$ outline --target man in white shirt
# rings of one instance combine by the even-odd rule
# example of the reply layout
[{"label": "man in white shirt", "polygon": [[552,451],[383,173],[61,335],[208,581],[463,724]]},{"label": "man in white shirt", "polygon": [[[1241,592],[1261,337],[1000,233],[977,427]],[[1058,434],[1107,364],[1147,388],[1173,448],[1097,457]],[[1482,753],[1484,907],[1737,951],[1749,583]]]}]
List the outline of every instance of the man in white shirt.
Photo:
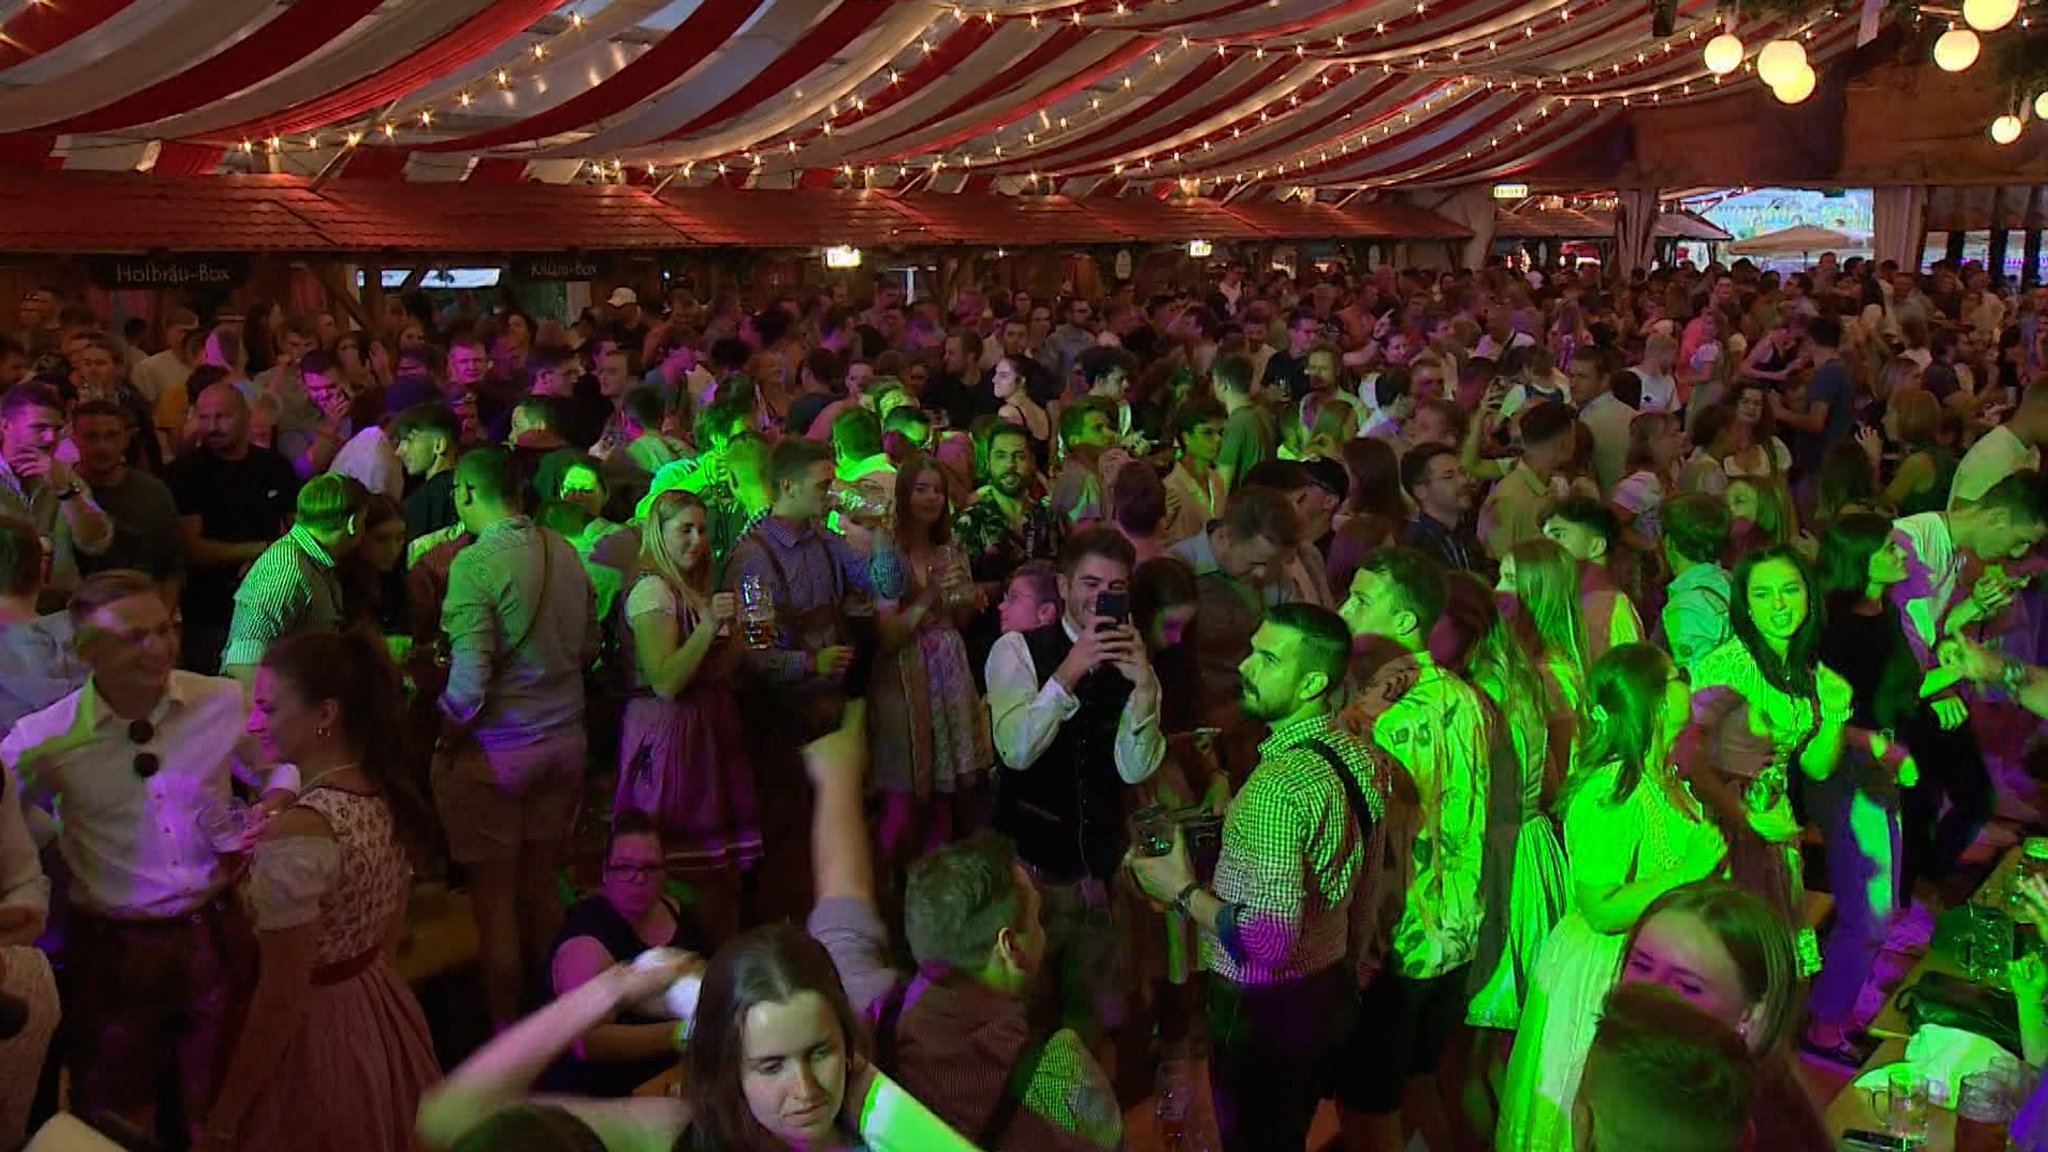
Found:
[{"label": "man in white shirt", "polygon": [[[232,907],[227,854],[246,847],[234,829],[224,828],[233,772],[255,786],[266,764],[246,730],[247,710],[239,683],[176,670],[179,626],[151,578],[117,569],[85,578],[69,605],[79,653],[92,672],[84,687],[19,722],[0,745],[0,760],[30,804],[63,810],[58,846],[69,870],[71,911],[64,999],[70,1043],[72,1110],[99,1127],[111,1121],[147,1129],[160,1098],[179,1104],[154,1114],[154,1131],[163,1147],[184,1147],[188,1121],[204,1116],[217,1087],[216,1074],[232,1036],[234,989],[247,975],[252,942]],[[281,767],[269,777],[265,809],[279,810],[298,787],[296,770]]]},{"label": "man in white shirt", "polygon": [[[1996,616],[2010,601],[2014,587],[1999,567],[2004,561],[2020,559],[2042,539],[2048,520],[2040,474],[2020,471],[1994,484],[1977,502],[1948,511],[1917,514],[1893,521],[1893,538],[1906,552],[1908,578],[1892,588],[1890,596],[1901,612],[1907,637],[1923,669],[1934,668],[1936,644],[1971,624]],[[1957,602],[1961,581],[1971,555],[1988,566],[1967,598]]]},{"label": "man in white shirt", "polygon": [[1488,310],[1485,331],[1473,351],[1473,358],[1497,361],[1510,349],[1532,347],[1536,341],[1528,334],[1512,327],[1512,312],[1504,305],[1496,305]]},{"label": "man in white shirt", "polygon": [[1602,377],[1602,356],[1593,348],[1582,348],[1574,355],[1569,369],[1573,401],[1579,407],[1579,422],[1586,427],[1593,440],[1593,460],[1595,475],[1603,494],[1611,493],[1618,482],[1626,459],[1630,425],[1637,415],[1639,378],[1631,372],[1621,371]]},{"label": "man in white shirt", "polygon": [[197,315],[189,309],[180,307],[170,310],[164,322],[164,349],[142,360],[130,374],[131,381],[139,392],[154,405],[165,390],[170,388],[183,389],[197,358],[191,339],[199,327]]},{"label": "man in white shirt", "polygon": [[1090,1039],[1123,1019],[1122,934],[1109,890],[1128,844],[1122,790],[1149,778],[1164,758],[1159,685],[1128,614],[1129,577],[1134,558],[1130,543],[1113,529],[1097,528],[1079,533],[1068,541],[1058,582],[1065,613],[1057,623],[1025,633],[1008,633],[995,643],[986,666],[987,696],[999,765],[992,825],[1016,842],[1020,859],[1040,889],[1047,932],[1047,970],[1059,991],[1065,1022]]},{"label": "man in white shirt", "polygon": [[1977,440],[1957,465],[1947,506],[1949,510],[1978,501],[1994,485],[2015,472],[2040,469],[2042,444],[2048,443],[2048,377],[2042,377],[2027,389],[2018,406],[2005,423],[1993,428]]}]

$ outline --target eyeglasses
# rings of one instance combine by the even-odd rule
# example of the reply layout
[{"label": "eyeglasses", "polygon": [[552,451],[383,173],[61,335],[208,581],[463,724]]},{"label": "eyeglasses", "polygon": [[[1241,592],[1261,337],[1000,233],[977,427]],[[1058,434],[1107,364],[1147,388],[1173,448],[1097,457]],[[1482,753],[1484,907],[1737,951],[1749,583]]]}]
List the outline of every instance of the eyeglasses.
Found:
[{"label": "eyeglasses", "polygon": [[607,873],[637,880],[643,880],[662,873],[663,867],[658,864],[608,863],[604,866]]},{"label": "eyeglasses", "polygon": [[[139,747],[132,761],[132,769],[140,779],[149,780],[161,769],[161,759],[155,752]],[[127,734],[132,744],[139,746],[150,744],[156,734],[153,724],[148,719],[137,719],[128,723]]]}]

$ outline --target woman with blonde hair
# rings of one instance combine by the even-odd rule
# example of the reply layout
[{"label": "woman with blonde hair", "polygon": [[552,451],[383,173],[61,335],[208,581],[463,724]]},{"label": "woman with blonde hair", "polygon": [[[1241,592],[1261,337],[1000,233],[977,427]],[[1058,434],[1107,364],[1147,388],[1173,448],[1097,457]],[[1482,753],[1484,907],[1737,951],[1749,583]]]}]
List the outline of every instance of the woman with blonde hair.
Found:
[{"label": "woman with blonde hair", "polygon": [[641,533],[640,575],[625,599],[624,631],[630,644],[630,692],[622,719],[616,810],[638,809],[654,816],[671,874],[686,877],[699,893],[698,917],[717,939],[737,931],[740,874],[761,858],[762,843],[753,776],[729,679],[740,652],[731,634],[737,608],[732,593],[712,593],[712,563],[707,508],[700,496],[674,489],[655,496]]},{"label": "woman with blonde hair", "polygon": [[1872,394],[1873,401],[1880,406],[1888,405],[1891,397],[1903,391],[1921,387],[1924,366],[1916,360],[1903,356],[1896,356],[1885,361],[1876,378]]},{"label": "woman with blonde hair", "polygon": [[1545,537],[1517,544],[1502,560],[1496,591],[1513,602],[1503,605],[1504,616],[1512,629],[1534,647],[1531,654],[1550,674],[1567,707],[1577,709],[1592,651],[1581,606],[1580,576],[1577,562],[1562,547]]},{"label": "woman with blonde hair", "polygon": [[[1886,438],[1899,448],[1900,458],[1891,480],[1884,487],[1884,496],[1900,517],[1944,509],[1957,465],[1955,453],[1940,442],[1943,411],[1939,400],[1930,392],[1915,385],[1891,393],[1881,422]],[[1860,441],[1875,471],[1881,467],[1881,447],[1873,440]]]}]

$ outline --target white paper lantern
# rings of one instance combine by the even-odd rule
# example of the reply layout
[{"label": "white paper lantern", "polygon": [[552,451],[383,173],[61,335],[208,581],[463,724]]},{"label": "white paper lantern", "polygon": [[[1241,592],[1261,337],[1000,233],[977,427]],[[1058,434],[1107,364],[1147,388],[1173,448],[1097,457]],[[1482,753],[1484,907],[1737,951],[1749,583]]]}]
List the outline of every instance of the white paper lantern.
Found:
[{"label": "white paper lantern", "polygon": [[1960,72],[1970,67],[1977,59],[1981,50],[1981,43],[1976,34],[1967,28],[1952,28],[1944,33],[1935,43],[1932,57],[1939,68],[1951,72]]},{"label": "white paper lantern", "polygon": [[1810,97],[1816,88],[1817,76],[1813,69],[1802,62],[1798,71],[1785,79],[1783,83],[1773,86],[1772,90],[1777,99],[1788,105],[1798,104]]},{"label": "white paper lantern", "polygon": [[2006,114],[1998,117],[1991,123],[1990,134],[1995,143],[2005,146],[2014,142],[2022,135],[2023,123],[2017,115]]},{"label": "white paper lantern", "polygon": [[2015,19],[2020,7],[2020,0],[1963,0],[1962,15],[1968,26],[1980,32],[1991,32],[2003,28]]},{"label": "white paper lantern", "polygon": [[1781,39],[1768,43],[1757,56],[1756,67],[1759,78],[1766,84],[1775,88],[1793,77],[1799,68],[1807,64],[1804,46],[1795,40]]},{"label": "white paper lantern", "polygon": [[1703,61],[1708,70],[1717,75],[1726,75],[1735,71],[1741,66],[1745,51],[1743,43],[1734,33],[1725,32],[1711,39],[1704,48]]}]

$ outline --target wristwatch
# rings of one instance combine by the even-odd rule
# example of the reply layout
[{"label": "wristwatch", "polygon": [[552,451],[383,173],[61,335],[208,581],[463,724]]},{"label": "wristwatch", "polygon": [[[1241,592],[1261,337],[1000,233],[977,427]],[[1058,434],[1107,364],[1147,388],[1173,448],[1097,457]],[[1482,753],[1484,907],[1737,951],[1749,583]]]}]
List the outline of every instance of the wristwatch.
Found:
[{"label": "wristwatch", "polygon": [[1189,881],[1172,900],[1172,907],[1183,916],[1193,920],[1189,902],[1193,894],[1201,889],[1199,881]]}]

